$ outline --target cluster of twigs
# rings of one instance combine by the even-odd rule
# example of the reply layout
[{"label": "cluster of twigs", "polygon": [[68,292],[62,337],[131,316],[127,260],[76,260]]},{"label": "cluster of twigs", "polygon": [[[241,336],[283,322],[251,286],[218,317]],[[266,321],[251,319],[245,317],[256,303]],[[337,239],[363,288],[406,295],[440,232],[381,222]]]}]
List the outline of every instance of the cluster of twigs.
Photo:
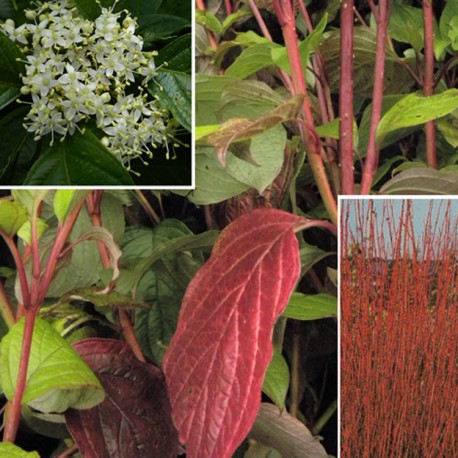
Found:
[{"label": "cluster of twigs", "polygon": [[458,376],[458,351],[456,338],[458,331],[458,263],[457,216],[453,214],[450,203],[442,205],[443,219],[436,218],[438,201],[430,206],[423,233],[419,235],[414,231],[412,201],[403,201],[400,218],[395,211],[393,201],[384,200],[382,212],[374,207],[374,201],[344,201],[342,216],[341,307],[341,458],[357,456],[385,456],[434,457],[457,456],[456,423],[457,402],[456,383]]}]

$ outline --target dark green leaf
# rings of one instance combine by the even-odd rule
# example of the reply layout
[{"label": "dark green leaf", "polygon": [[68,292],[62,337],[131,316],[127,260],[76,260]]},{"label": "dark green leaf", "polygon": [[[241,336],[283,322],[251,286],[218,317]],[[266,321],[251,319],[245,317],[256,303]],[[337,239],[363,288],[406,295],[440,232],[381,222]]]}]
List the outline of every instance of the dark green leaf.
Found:
[{"label": "dark green leaf", "polygon": [[[117,6],[116,4],[116,10],[121,10],[126,9],[130,11],[134,17],[139,18],[145,15],[154,14],[160,6],[163,0],[121,0]],[[113,4],[112,0],[107,1],[109,5]]]},{"label": "dark green leaf", "polygon": [[74,0],[79,12],[83,17],[87,19],[94,20],[99,17],[101,13],[101,9],[99,3],[95,0]]},{"label": "dark green leaf", "polygon": [[[355,27],[354,32],[354,79],[353,86],[355,95],[363,95],[371,97],[372,93],[375,61],[376,55],[376,31],[367,27]],[[413,80],[406,70],[398,63],[399,58],[392,49],[387,49],[385,63],[384,94],[396,94],[408,91],[413,84]],[[320,50],[325,61],[328,73],[330,86],[333,93],[338,93],[339,89],[340,75],[340,30],[331,31],[327,38],[321,43]]]},{"label": "dark green leaf", "polygon": [[163,0],[161,6],[158,11],[159,13],[164,14],[171,14],[187,19],[189,23],[191,20],[191,15],[192,11],[191,2],[185,1],[167,0]]},{"label": "dark green leaf", "polygon": [[153,82],[149,85],[148,89],[150,93],[158,98],[162,106],[168,109],[181,126],[191,132],[191,122],[191,76],[185,73],[166,70],[160,70],[158,74]]},{"label": "dark green leaf", "polygon": [[37,150],[37,142],[34,141],[32,134],[28,133],[22,125],[24,117],[28,111],[28,107],[20,107],[15,109],[0,119],[0,184],[7,185],[5,184],[20,185],[30,169]]},{"label": "dark green leaf", "polygon": [[0,110],[16,99],[16,98],[20,96],[20,90],[17,85],[12,85],[8,83],[0,83]]},{"label": "dark green leaf", "polygon": [[64,142],[57,142],[51,147],[39,158],[31,169],[24,183],[30,185],[132,185],[133,181],[124,167],[102,144],[91,131],[87,130],[84,134],[78,132],[74,135],[66,138]]},{"label": "dark green leaf", "polygon": [[138,32],[143,38],[146,44],[150,44],[156,40],[165,38],[173,35],[183,28],[189,26],[189,22],[183,18],[171,15],[149,14],[150,15],[139,16],[138,21],[139,27]]},{"label": "dark green leaf", "polygon": [[166,69],[186,73],[190,73],[192,67],[191,62],[192,53],[191,52],[191,34],[187,34],[182,36],[181,36],[171,42],[161,50],[155,60],[156,65],[158,66],[165,62],[166,64]]},{"label": "dark green leaf", "polygon": [[3,32],[0,32],[0,66],[1,70],[0,75],[0,83],[10,83],[12,87],[21,88],[22,84],[20,74],[24,72],[25,66],[21,60],[25,59],[22,53],[15,43],[10,40]]}]

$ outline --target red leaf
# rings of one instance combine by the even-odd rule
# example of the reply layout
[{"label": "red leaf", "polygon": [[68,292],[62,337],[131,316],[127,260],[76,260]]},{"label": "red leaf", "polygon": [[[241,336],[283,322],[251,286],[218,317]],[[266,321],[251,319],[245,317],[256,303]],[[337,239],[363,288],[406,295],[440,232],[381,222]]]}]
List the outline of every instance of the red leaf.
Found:
[{"label": "red leaf", "polygon": [[106,399],[94,408],[86,410],[69,410],[66,414],[67,425],[84,458],[119,457],[152,458],[176,458],[178,451],[177,433],[171,421],[170,404],[167,395],[164,377],[160,369],[152,365],[137,360],[126,343],[115,340],[93,338],[74,343],[74,348],[97,375],[106,392]]},{"label": "red leaf", "polygon": [[229,458],[246,436],[253,424],[260,405],[262,382],[272,354],[272,329],[277,317],[285,308],[300,271],[298,245],[293,230],[300,217],[276,209],[263,209],[241,216],[223,231],[216,243],[209,261],[200,269],[189,285],[184,298],[176,332],[165,355],[164,366],[172,407],[172,414],[181,442],[186,443],[187,458]]}]

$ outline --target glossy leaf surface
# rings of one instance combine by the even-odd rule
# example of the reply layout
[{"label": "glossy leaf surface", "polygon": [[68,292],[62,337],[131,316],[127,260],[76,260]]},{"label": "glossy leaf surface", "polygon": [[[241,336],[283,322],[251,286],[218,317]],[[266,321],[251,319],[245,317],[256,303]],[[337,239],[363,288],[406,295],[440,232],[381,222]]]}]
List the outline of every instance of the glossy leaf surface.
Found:
[{"label": "glossy leaf surface", "polygon": [[107,339],[88,339],[74,344],[75,349],[98,376],[105,390],[106,396],[105,401],[92,409],[82,411],[70,410],[66,415],[67,425],[83,456],[93,458],[110,456],[144,458],[176,458],[178,450],[177,434],[173,426],[170,415],[170,406],[167,396],[163,373],[157,367],[137,360],[126,343],[120,341]]},{"label": "glossy leaf surface", "polygon": [[276,209],[262,209],[238,218],[223,231],[216,243],[209,261],[199,270],[189,285],[184,298],[176,332],[164,357],[164,369],[167,379],[175,424],[179,431],[180,442],[186,443],[187,456],[191,458],[230,457],[252,426],[260,404],[262,384],[267,367],[272,357],[272,329],[276,319],[285,307],[299,274],[300,267],[297,241],[292,229],[302,218]]}]

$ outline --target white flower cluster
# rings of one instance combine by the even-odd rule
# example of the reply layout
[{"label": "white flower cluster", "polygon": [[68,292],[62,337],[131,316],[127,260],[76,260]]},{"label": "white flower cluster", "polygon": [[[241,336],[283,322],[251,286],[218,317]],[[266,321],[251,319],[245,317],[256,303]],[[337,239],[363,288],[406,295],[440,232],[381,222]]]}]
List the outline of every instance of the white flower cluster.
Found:
[{"label": "white flower cluster", "polygon": [[106,134],[102,141],[130,169],[130,159],[144,155],[152,157],[151,149],[163,144],[167,146],[166,127],[168,113],[158,105],[157,100],[149,100],[140,85],[138,96],[125,92],[138,74],[142,79],[142,85],[146,85],[157,74],[152,53],[142,53],[143,40],[135,34],[136,22],[128,13],[113,13],[112,9],[103,8],[99,17],[94,22],[80,16],[72,0],[41,2],[35,10],[26,11],[26,17],[33,22],[16,27],[11,19],[2,24],[4,31],[10,39],[18,43],[27,55],[26,73],[23,77],[22,94],[31,94],[32,104],[26,119],[26,127],[38,139],[47,134],[51,134],[51,145],[55,134],[72,135],[80,122],[95,116],[97,126]]}]

